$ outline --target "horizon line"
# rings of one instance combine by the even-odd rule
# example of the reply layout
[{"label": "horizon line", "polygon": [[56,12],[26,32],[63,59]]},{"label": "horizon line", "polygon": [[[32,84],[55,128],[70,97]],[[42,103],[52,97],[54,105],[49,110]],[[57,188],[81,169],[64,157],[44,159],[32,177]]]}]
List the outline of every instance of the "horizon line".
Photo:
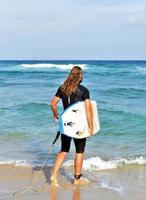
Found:
[{"label": "horizon line", "polygon": [[146,59],[0,59],[0,61],[146,61]]}]

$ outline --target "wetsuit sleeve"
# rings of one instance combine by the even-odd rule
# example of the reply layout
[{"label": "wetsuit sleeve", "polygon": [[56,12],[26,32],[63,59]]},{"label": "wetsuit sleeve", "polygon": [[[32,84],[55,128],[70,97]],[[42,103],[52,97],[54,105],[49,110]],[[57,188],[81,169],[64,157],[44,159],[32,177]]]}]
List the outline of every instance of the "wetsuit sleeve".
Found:
[{"label": "wetsuit sleeve", "polygon": [[61,88],[59,87],[55,95],[56,97],[61,98],[62,98],[62,95]]},{"label": "wetsuit sleeve", "polygon": [[87,100],[85,99],[90,99],[90,97],[89,90],[86,88],[84,88],[83,96],[82,97],[83,101]]}]

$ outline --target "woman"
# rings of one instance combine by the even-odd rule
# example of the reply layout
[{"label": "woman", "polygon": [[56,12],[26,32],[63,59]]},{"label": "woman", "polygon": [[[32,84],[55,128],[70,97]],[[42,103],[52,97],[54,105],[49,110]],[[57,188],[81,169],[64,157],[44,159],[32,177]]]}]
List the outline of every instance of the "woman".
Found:
[{"label": "woman", "polygon": [[[81,68],[77,66],[74,66],[71,71],[64,83],[58,88],[57,92],[53,98],[51,102],[51,105],[52,111],[54,115],[54,120],[57,121],[59,117],[58,115],[57,108],[57,104],[61,98],[63,100],[62,101],[64,109],[65,109],[70,105],[78,101],[83,101],[85,102],[86,114],[88,123],[89,131],[89,136],[92,135],[93,125],[92,112],[90,100],[89,92],[87,88],[80,84],[82,82],[83,78],[83,72]],[[57,180],[57,176],[59,169],[63,162],[70,149],[70,146],[72,138],[69,137],[63,134],[61,134],[61,150],[58,154],[56,158],[55,164],[53,169],[52,174],[50,179],[52,184],[57,186],[58,185]],[[82,175],[81,173],[82,169],[83,159],[83,155],[85,148],[86,142],[86,138],[81,139],[77,139],[73,138],[76,150],[76,154],[74,162],[74,184],[80,184],[80,178]]]}]

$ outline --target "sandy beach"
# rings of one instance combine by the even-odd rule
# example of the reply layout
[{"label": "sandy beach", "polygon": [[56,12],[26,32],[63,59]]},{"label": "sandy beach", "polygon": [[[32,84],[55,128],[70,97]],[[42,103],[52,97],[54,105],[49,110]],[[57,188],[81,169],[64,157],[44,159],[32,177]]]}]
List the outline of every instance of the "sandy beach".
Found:
[{"label": "sandy beach", "polygon": [[[0,72],[1,76],[0,87],[0,167],[0,200],[18,199],[27,200],[71,200],[146,200],[146,125],[145,121],[146,117],[146,103],[145,99],[146,95],[146,61],[80,61],[76,60],[72,61],[68,60],[64,61],[48,61],[44,60],[40,61],[34,60],[28,61],[16,60],[14,61],[0,61]],[[57,89],[67,75],[73,65],[80,65],[85,72],[83,84],[90,90],[91,98],[97,102],[101,128],[100,132],[92,138],[88,138],[85,153],[85,157],[83,165],[83,178],[89,179],[89,184],[83,185],[79,187],[75,187],[72,183],[74,171],[74,159],[75,153],[74,144],[72,143],[70,151],[60,170],[58,179],[59,184],[59,188],[51,187],[49,180],[52,167],[57,154],[60,150],[60,137],[50,152],[49,150],[58,130],[58,124],[53,121],[52,112],[49,105],[51,100]],[[48,157],[45,167],[41,173],[38,171]],[[63,112],[62,103],[58,107],[59,113]]]},{"label": "sandy beach", "polygon": [[[102,176],[111,176],[111,182],[121,179],[129,187],[124,188],[120,190],[109,186],[104,185],[101,183],[94,182],[93,180],[87,185],[79,186],[81,187],[73,186],[71,178],[61,174],[60,172],[59,177],[59,182],[60,186],[56,187],[50,186],[49,177],[50,171],[51,171],[49,167],[46,168],[40,173],[39,168],[33,169],[30,167],[10,165],[0,165],[0,200],[18,199],[27,200],[31,199],[52,200],[62,200],[66,199],[79,200],[86,200],[90,199],[95,200],[99,199],[104,200],[120,200],[124,199],[129,200],[146,200],[145,184],[146,186],[146,167],[139,167],[135,166],[131,167],[125,167],[121,169],[108,170],[97,172],[93,172]],[[31,184],[32,182],[32,187],[28,188]]]}]

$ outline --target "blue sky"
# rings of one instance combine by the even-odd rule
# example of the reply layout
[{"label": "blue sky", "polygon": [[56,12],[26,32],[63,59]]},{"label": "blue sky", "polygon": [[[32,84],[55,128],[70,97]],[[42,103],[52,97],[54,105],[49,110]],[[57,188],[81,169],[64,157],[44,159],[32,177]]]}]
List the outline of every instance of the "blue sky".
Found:
[{"label": "blue sky", "polygon": [[145,36],[145,0],[98,0],[0,0],[0,59],[95,59],[99,60],[116,59],[146,59]]}]

